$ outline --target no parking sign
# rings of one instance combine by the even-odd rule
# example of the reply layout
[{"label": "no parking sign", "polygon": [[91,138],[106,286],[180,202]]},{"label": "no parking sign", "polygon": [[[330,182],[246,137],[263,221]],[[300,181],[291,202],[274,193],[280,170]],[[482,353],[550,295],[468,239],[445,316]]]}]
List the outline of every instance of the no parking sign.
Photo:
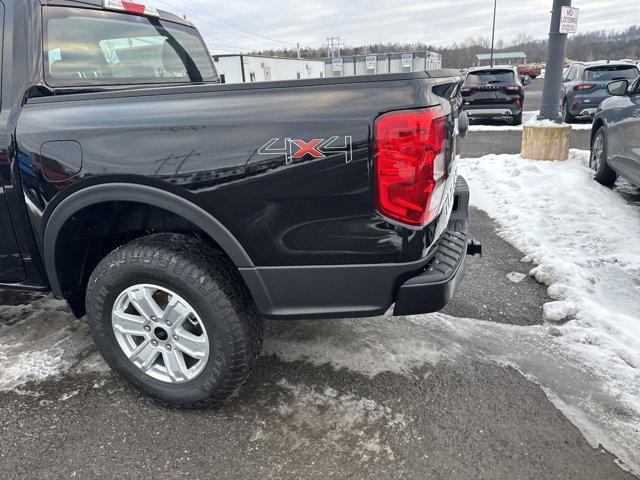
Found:
[{"label": "no parking sign", "polygon": [[575,34],[577,30],[579,14],[579,8],[566,7],[562,7],[560,26],[559,33],[564,34]]}]

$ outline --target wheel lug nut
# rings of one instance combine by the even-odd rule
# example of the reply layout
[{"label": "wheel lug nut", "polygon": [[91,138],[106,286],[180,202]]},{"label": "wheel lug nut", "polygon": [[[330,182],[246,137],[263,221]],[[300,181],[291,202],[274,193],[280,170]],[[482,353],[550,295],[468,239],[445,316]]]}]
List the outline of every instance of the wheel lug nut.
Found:
[{"label": "wheel lug nut", "polygon": [[146,332],[150,332],[151,328],[149,326],[145,326],[144,329]]},{"label": "wheel lug nut", "polygon": [[171,345],[166,345],[166,349],[167,351],[171,351],[172,349]]},{"label": "wheel lug nut", "polygon": [[177,335],[173,335],[173,337],[174,341],[178,341],[179,339],[179,337]]},{"label": "wheel lug nut", "polygon": [[166,324],[167,326],[171,327],[171,325],[172,325],[170,321],[167,321]]},{"label": "wheel lug nut", "polygon": [[157,317],[155,316],[151,316],[151,320],[154,322],[158,321],[157,320]]},{"label": "wheel lug nut", "polygon": [[154,340],[151,342],[154,347],[157,347],[158,346],[158,342]]}]

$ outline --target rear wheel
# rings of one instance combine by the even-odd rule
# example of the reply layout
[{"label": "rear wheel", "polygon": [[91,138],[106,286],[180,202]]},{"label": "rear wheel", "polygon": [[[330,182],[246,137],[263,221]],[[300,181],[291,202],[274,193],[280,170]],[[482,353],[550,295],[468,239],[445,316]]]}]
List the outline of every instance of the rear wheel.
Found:
[{"label": "rear wheel", "polygon": [[617,178],[617,174],[612,170],[607,161],[607,141],[605,127],[600,127],[593,139],[591,149],[590,166],[595,172],[594,179],[601,184],[605,186],[613,186]]},{"label": "rear wheel", "polygon": [[102,260],[91,275],[86,295],[87,311],[91,332],[99,350],[107,363],[137,390],[167,405],[182,407],[199,407],[223,401],[236,391],[249,375],[260,353],[263,335],[263,323],[231,260],[200,241],[182,235],[158,234],[136,240],[113,252]]},{"label": "rear wheel", "polygon": [[515,125],[521,125],[522,123],[522,112],[520,112],[520,113],[512,117],[512,124]]},{"label": "rear wheel", "polygon": [[562,117],[565,123],[572,123],[575,121],[575,117],[569,110],[567,99],[564,99],[562,106]]}]

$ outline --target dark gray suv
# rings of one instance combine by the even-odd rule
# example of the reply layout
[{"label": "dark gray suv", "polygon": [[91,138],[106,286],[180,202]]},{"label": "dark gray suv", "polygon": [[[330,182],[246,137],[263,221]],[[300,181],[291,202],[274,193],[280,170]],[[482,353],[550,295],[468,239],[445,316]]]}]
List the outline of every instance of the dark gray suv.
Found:
[{"label": "dark gray suv", "polygon": [[624,62],[587,62],[585,63],[573,63],[566,72],[563,78],[562,99],[562,112],[565,122],[570,123],[578,117],[593,117],[601,103],[611,95],[607,90],[607,84],[616,80],[626,79],[632,81],[639,75],[638,67],[632,63]]},{"label": "dark gray suv", "polygon": [[490,118],[510,118],[514,125],[520,125],[522,121],[522,116],[524,101],[524,85],[528,85],[530,81],[528,79],[521,81],[516,67],[510,66],[495,66],[491,67],[479,67],[471,69],[467,74],[461,90],[463,102],[463,109],[471,119]]},{"label": "dark gray suv", "polygon": [[594,119],[591,138],[591,166],[595,171],[595,179],[600,183],[607,186],[613,186],[619,174],[640,188],[640,77],[632,81],[626,79],[610,82],[606,88],[610,97],[603,102]]}]

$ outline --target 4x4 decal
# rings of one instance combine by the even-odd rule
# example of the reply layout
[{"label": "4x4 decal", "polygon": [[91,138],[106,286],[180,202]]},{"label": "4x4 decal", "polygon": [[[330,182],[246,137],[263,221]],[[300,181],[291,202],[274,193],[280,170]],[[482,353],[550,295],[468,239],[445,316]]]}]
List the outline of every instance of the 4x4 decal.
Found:
[{"label": "4x4 decal", "polygon": [[318,159],[338,154],[343,154],[345,159],[345,163],[351,163],[353,156],[353,145],[351,136],[333,136],[326,139],[320,139],[304,140],[300,139],[284,138],[283,141],[279,138],[274,138],[270,140],[258,150],[258,154],[263,155],[268,155],[279,154],[284,155],[286,165],[291,164],[294,160],[301,159],[307,156]]}]

